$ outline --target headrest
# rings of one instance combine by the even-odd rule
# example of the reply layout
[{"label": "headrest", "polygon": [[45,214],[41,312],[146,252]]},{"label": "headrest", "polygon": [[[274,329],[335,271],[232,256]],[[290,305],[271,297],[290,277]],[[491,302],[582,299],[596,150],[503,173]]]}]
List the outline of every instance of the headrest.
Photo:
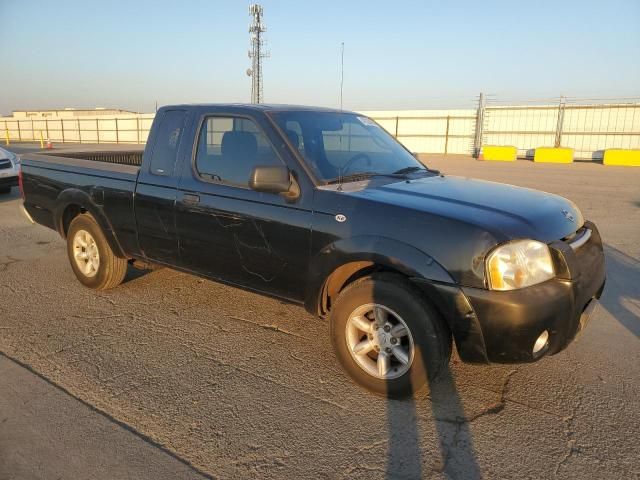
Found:
[{"label": "headrest", "polygon": [[257,153],[257,141],[255,136],[253,133],[240,131],[228,131],[223,134],[221,145],[221,150],[224,157],[238,158],[245,157],[254,157]]}]

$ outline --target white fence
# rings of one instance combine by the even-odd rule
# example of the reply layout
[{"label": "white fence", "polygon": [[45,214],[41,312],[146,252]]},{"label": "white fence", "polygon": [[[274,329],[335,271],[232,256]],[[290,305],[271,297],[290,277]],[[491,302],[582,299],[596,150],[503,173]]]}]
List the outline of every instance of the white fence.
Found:
[{"label": "white fence", "polygon": [[42,139],[58,143],[112,143],[135,144],[145,143],[155,114],[129,114],[120,116],[83,117],[58,119],[19,119],[0,118],[0,138],[5,141],[8,136],[10,141],[38,142]]},{"label": "white fence", "polygon": [[361,112],[372,118],[404,144],[411,152],[426,153],[448,153],[469,154],[473,151],[476,122],[477,110],[473,109],[466,110],[415,110],[393,111],[373,111]]},{"label": "white fence", "polygon": [[[362,111],[378,122],[410,150],[419,153],[448,153],[469,154],[478,153],[483,145],[510,145],[516,147],[520,156],[531,156],[536,147],[560,146],[573,148],[577,159],[602,159],[603,150],[611,148],[640,149],[640,101],[637,99],[623,103],[600,103],[580,104],[564,99],[556,104],[514,105],[481,104],[478,108],[449,110]],[[37,141],[50,139],[54,143],[145,143],[155,114],[125,114],[117,116],[109,116],[55,119],[22,119],[0,118],[0,138],[12,141]]]}]

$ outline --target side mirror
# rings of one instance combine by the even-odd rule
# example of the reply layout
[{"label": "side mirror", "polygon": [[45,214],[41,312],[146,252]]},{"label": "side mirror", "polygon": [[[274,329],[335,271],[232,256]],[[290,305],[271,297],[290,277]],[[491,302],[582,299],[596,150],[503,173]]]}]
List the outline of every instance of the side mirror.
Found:
[{"label": "side mirror", "polygon": [[249,181],[249,187],[256,191],[279,194],[288,193],[291,187],[292,182],[289,170],[286,166],[256,166],[252,171]]}]

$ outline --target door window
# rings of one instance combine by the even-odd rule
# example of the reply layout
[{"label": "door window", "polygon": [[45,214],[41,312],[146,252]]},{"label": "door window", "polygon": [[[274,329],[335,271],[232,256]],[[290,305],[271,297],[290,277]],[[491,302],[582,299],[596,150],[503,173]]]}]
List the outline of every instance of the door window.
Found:
[{"label": "door window", "polygon": [[253,168],[257,166],[269,166],[282,165],[267,138],[254,121],[244,118],[214,116],[206,118],[201,127],[196,155],[195,165],[198,175],[205,180],[218,182],[246,188]]}]

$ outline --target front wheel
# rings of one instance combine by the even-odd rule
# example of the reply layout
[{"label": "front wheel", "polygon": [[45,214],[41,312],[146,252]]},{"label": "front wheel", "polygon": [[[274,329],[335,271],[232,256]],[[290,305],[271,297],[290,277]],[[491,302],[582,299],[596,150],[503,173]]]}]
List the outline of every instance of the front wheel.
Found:
[{"label": "front wheel", "polygon": [[91,214],[85,213],[74,218],[70,224],[67,236],[67,252],[73,271],[80,282],[87,287],[98,290],[104,290],[116,287],[125,279],[128,264],[127,260],[116,256],[110,247],[100,227]]},{"label": "front wheel", "polygon": [[412,286],[407,279],[399,275],[381,273],[358,279],[343,290],[332,308],[330,322],[332,342],[338,358],[346,371],[356,382],[377,394],[395,398],[405,397],[423,388],[429,382],[434,382],[447,367],[451,353],[451,337],[438,314]]}]

